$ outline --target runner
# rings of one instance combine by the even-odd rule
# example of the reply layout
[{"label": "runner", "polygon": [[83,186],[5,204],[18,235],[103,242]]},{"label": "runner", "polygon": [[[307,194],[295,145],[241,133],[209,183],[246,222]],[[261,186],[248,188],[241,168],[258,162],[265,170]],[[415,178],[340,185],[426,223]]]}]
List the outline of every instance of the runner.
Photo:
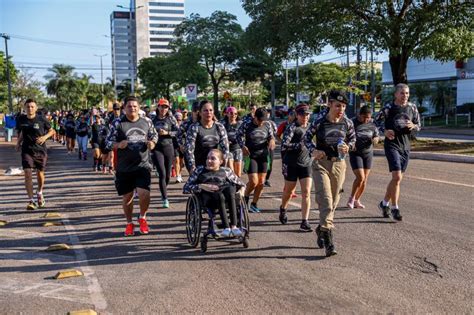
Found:
[{"label": "runner", "polygon": [[59,120],[59,142],[63,145],[67,144],[66,143],[66,132],[65,127],[66,119],[66,115],[65,111],[61,111],[60,113]]},{"label": "runner", "polygon": [[248,108],[250,112],[242,118],[242,123],[244,123],[248,121],[252,121],[255,115],[255,113],[257,109],[257,105],[253,103],[250,103],[248,106]]},{"label": "runner", "polygon": [[[43,193],[45,178],[45,170],[47,162],[47,152],[46,143],[47,139],[54,135],[55,131],[44,117],[37,115],[37,105],[34,99],[29,99],[25,101],[24,107],[26,114],[19,116],[17,123],[17,129],[18,135],[16,147],[17,151],[21,150],[22,165],[24,170],[25,180],[25,186],[29,200],[26,210],[34,210],[38,207],[42,208],[46,205]],[[37,202],[34,200],[32,175],[33,169],[36,169],[37,181]]]},{"label": "runner", "polygon": [[[282,137],[285,130],[287,126],[294,122],[296,118],[296,114],[294,110],[294,107],[290,107],[288,111],[288,115],[287,120],[284,121],[278,125],[278,126],[275,139],[278,143],[281,143]],[[295,189],[293,190],[291,194],[291,198],[297,198],[297,194],[295,192],[296,186],[295,184]],[[283,162],[284,156],[284,151],[281,151],[281,159]]]},{"label": "runner", "polygon": [[311,202],[310,198],[311,190],[311,165],[312,161],[309,152],[304,144],[304,137],[305,133],[308,128],[309,117],[311,113],[308,105],[303,103],[296,106],[296,121],[290,124],[285,130],[283,137],[281,147],[282,157],[282,169],[285,182],[280,210],[279,220],[282,224],[286,224],[288,220],[287,213],[287,207],[292,194],[296,187],[297,181],[299,178],[302,197],[301,208],[302,221],[300,225],[300,230],[304,232],[311,232],[312,229],[308,221],[309,217]]},{"label": "runner", "polygon": [[70,154],[74,153],[75,148],[76,132],[76,124],[74,120],[74,116],[72,113],[68,113],[66,119],[66,121],[64,125],[66,136],[67,148],[68,154]]},{"label": "runner", "polygon": [[255,117],[251,120],[244,121],[238,130],[237,135],[237,140],[243,152],[243,156],[249,156],[250,159],[249,168],[247,172],[249,180],[246,187],[245,194],[245,200],[248,205],[250,194],[254,191],[253,199],[249,209],[250,212],[257,213],[261,211],[258,207],[257,203],[263,190],[263,186],[266,176],[269,150],[274,149],[275,145],[274,134],[271,126],[267,122],[267,112],[265,108],[258,108],[255,112]]},{"label": "runner", "polygon": [[174,158],[174,152],[173,139],[176,135],[178,131],[178,125],[176,120],[169,109],[170,108],[168,100],[162,98],[159,101],[156,111],[156,115],[153,121],[153,124],[158,134],[158,141],[152,153],[152,160],[157,170],[159,181],[159,186],[162,199],[162,204],[163,208],[169,208],[169,202],[167,192],[167,185],[169,184],[172,165]]},{"label": "runner", "polygon": [[139,198],[140,214],[138,221],[140,234],[148,234],[149,230],[146,217],[150,201],[150,190],[151,178],[150,174],[151,166],[149,159],[150,150],[153,150],[157,142],[158,138],[156,131],[151,122],[151,120],[139,117],[138,113],[140,108],[137,97],[130,96],[125,99],[125,115],[114,121],[107,139],[107,149],[117,148],[117,161],[115,184],[118,195],[122,196],[122,204],[127,223],[125,231],[125,236],[130,236],[134,235],[133,212],[133,200],[135,188],[137,190]]},{"label": "runner", "polygon": [[352,119],[356,134],[356,150],[349,153],[351,167],[356,178],[353,183],[351,194],[347,203],[348,208],[366,208],[360,201],[360,198],[364,191],[366,186],[372,163],[373,155],[373,144],[378,143],[379,137],[378,129],[372,120],[372,113],[369,106],[364,106],[360,108],[358,116]]},{"label": "runner", "polygon": [[[273,167],[274,153],[274,149],[269,149],[268,162],[268,167],[266,176],[264,184],[265,187],[271,187],[271,184],[269,180],[272,172]],[[274,138],[276,138],[277,127],[275,122],[274,121],[270,119],[270,112],[271,111],[267,110],[267,114],[268,118],[267,123],[269,123],[271,127],[273,134]]]},{"label": "runner", "polygon": [[237,131],[242,123],[239,119],[237,109],[231,106],[226,109],[226,115],[222,121],[222,123],[226,129],[229,141],[229,149],[230,153],[229,160],[229,166],[234,172],[238,177],[241,177],[242,171],[242,165],[243,157],[242,150],[239,145],[236,137]]},{"label": "runner", "polygon": [[173,166],[175,170],[176,174],[176,183],[180,183],[183,181],[182,178],[181,171],[184,166],[184,155],[180,149],[178,141],[179,134],[181,126],[183,122],[183,116],[181,112],[176,112],[174,116],[175,116],[176,122],[177,120],[178,131],[175,137],[173,137],[174,157]]},{"label": "runner", "polygon": [[[314,183],[316,190],[316,199],[320,214],[320,221],[316,230],[318,247],[325,247],[327,257],[337,254],[333,241],[334,215],[340,198],[340,194],[345,177],[346,164],[344,159],[349,150],[354,150],[356,139],[353,123],[344,114],[348,101],[344,93],[339,91],[332,91],[329,95],[329,110],[313,121],[305,135],[305,145],[314,158],[312,166],[312,172]],[[316,145],[312,140],[316,135]]]},{"label": "runner", "polygon": [[387,187],[384,199],[378,204],[379,208],[382,212],[384,218],[390,218],[390,214],[396,221],[402,221],[402,217],[398,203],[400,192],[400,186],[403,176],[408,166],[410,149],[410,135],[420,130],[420,117],[416,106],[408,101],[410,95],[408,85],[401,83],[395,86],[394,101],[385,105],[383,109],[378,114],[376,118],[376,122],[380,130],[385,135],[384,148],[392,178]]},{"label": "runner", "polygon": [[100,131],[102,127],[102,120],[99,115],[95,115],[97,116],[94,116],[93,123],[91,127],[91,141],[90,139],[91,146],[93,150],[93,156],[94,160],[93,169],[95,172],[99,172],[101,168],[102,164],[101,152],[100,148],[99,137]]},{"label": "runner", "polygon": [[111,150],[107,149],[106,140],[108,134],[110,130],[110,125],[108,121],[105,121],[104,123],[100,125],[98,141],[100,149],[101,156],[102,162],[101,160],[102,168],[102,174],[106,174],[108,170],[111,175],[112,173],[112,163],[110,160],[110,155]]},{"label": "runner", "polygon": [[87,147],[89,130],[89,126],[87,122],[87,119],[84,113],[80,115],[79,119],[76,124],[76,137],[78,145],[78,154],[79,160],[84,159],[82,160],[87,160]]},{"label": "runner", "polygon": [[190,126],[196,122],[198,121],[199,115],[199,102],[195,101],[192,105],[192,110],[191,115],[187,120],[183,120],[183,122],[180,127],[178,132],[177,139],[179,146],[181,152],[183,153],[186,167],[188,167],[188,164],[186,152],[186,142],[187,132]]},{"label": "runner", "polygon": [[[109,128],[111,128],[114,121],[119,118],[123,117],[122,109],[119,103],[114,103],[112,107],[112,109],[113,109],[111,113],[109,113],[109,124],[110,122]],[[110,164],[109,173],[114,173],[117,165],[117,159],[116,152],[117,154],[117,149],[115,148],[109,152],[109,158]]]},{"label": "runner", "polygon": [[186,144],[186,160],[189,173],[191,174],[197,166],[205,166],[207,157],[210,150],[219,148],[223,152],[225,159],[228,159],[229,153],[229,145],[226,131],[223,125],[215,120],[213,104],[209,101],[205,100],[199,104],[199,116],[198,121],[190,126],[187,133]]}]

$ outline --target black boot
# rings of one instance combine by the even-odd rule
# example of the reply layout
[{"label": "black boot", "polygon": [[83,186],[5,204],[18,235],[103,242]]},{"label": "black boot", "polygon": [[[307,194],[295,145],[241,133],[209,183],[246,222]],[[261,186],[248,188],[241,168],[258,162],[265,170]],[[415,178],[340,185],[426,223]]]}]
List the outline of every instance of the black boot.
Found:
[{"label": "black boot", "polygon": [[317,245],[319,248],[323,248],[324,247],[324,243],[323,232],[321,231],[321,227],[319,224],[316,229],[317,239]]},{"label": "black boot", "polygon": [[322,235],[324,239],[324,244],[326,253],[326,257],[329,257],[337,254],[334,243],[333,242],[332,230],[328,230],[326,231],[322,231]]},{"label": "black boot", "polygon": [[286,209],[283,209],[280,205],[280,209],[279,220],[281,223],[282,224],[287,224],[288,220],[287,213],[286,214]]}]

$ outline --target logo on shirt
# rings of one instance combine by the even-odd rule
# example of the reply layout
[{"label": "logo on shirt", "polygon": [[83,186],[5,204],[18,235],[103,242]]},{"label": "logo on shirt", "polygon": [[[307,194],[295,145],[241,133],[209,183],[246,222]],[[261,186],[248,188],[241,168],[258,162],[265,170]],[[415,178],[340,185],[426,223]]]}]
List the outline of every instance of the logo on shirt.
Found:
[{"label": "logo on shirt", "polygon": [[126,135],[128,143],[128,147],[132,150],[136,151],[142,149],[144,145],[146,142],[146,135],[145,131],[139,128],[132,128],[127,131]]},{"label": "logo on shirt", "polygon": [[34,123],[33,128],[35,129],[39,129],[40,127],[38,123]]},{"label": "logo on shirt", "polygon": [[214,135],[205,135],[202,139],[202,146],[206,148],[211,148],[216,146],[219,142],[219,137],[218,137]]}]

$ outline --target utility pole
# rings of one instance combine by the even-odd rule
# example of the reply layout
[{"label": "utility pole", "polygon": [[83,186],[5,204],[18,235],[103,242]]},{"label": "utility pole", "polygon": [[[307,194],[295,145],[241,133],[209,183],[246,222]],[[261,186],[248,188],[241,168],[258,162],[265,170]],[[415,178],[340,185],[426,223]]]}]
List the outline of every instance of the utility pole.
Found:
[{"label": "utility pole", "polygon": [[94,54],[94,56],[98,57],[100,58],[101,76],[101,95],[102,93],[101,107],[104,108],[104,93],[103,76],[103,65],[102,58],[105,56],[107,56],[107,54],[99,55]]},{"label": "utility pole", "polygon": [[371,98],[372,112],[375,112],[375,80],[374,63],[373,54],[373,50],[371,50]]},{"label": "utility pole", "polygon": [[299,56],[297,56],[296,63],[296,87],[295,91],[296,107],[299,103]]},{"label": "utility pole", "polygon": [[287,60],[285,65],[286,75],[285,73],[286,81],[286,106],[289,107],[289,97],[288,80],[288,64]]},{"label": "utility pole", "polygon": [[[356,61],[357,66],[357,70],[356,77],[357,84],[359,84],[361,78],[360,73],[360,63],[362,59],[360,46],[359,42],[356,47],[357,63]],[[357,108],[360,104],[360,96],[354,94],[354,114],[356,117],[357,113]]]},{"label": "utility pole", "polygon": [[6,61],[5,63],[6,67],[6,74],[8,89],[8,95],[9,109],[10,113],[13,113],[13,105],[11,87],[11,81],[10,77],[9,64],[8,45],[8,41],[10,38],[6,33],[2,33],[1,36],[2,37],[3,37],[5,41],[5,45]]}]

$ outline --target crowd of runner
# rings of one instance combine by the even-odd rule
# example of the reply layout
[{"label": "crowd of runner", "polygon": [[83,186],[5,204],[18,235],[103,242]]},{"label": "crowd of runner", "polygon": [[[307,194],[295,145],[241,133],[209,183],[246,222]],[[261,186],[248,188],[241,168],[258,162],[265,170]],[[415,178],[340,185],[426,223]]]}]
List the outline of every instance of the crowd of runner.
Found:
[{"label": "crowd of runner", "polygon": [[[310,119],[312,112],[309,105],[302,103],[290,109],[288,119],[278,126],[269,118],[270,110],[250,104],[248,114],[240,118],[236,107],[228,106],[223,110],[223,120],[217,120],[212,102],[205,100],[191,104],[191,114],[184,110],[173,111],[168,100],[160,98],[153,112],[147,107],[141,108],[138,99],[132,96],[126,98],[122,104],[114,104],[110,113],[96,110],[39,112],[35,100],[26,100],[23,115],[17,117],[18,142],[17,149],[21,150],[22,164],[25,171],[25,185],[29,200],[27,210],[33,210],[46,204],[43,194],[47,158],[46,141],[50,138],[64,146],[66,154],[76,154],[81,163],[91,163],[92,171],[113,175],[117,192],[122,198],[122,204],[127,223],[125,231],[126,236],[134,235],[133,210],[133,199],[138,197],[140,210],[138,221],[140,234],[149,234],[146,215],[150,204],[151,173],[157,172],[162,208],[170,207],[167,188],[173,176],[179,184],[183,179],[183,167],[189,175],[183,189],[184,193],[200,193],[205,203],[220,209],[223,226],[222,234],[227,237],[240,235],[240,231],[236,226],[235,193],[241,191],[250,213],[258,213],[263,210],[257,205],[265,187],[269,187],[275,148],[280,145],[284,183],[278,220],[283,224],[289,223],[287,210],[290,198],[295,197],[295,188],[299,180],[301,195],[301,231],[308,232],[314,231],[308,220],[311,207],[311,190],[314,185],[319,212],[319,224],[316,228],[318,246],[325,248],[327,257],[336,254],[333,238],[335,210],[339,203],[348,160],[355,176],[350,196],[346,204],[350,208],[365,208],[361,201],[372,165],[373,147],[379,140],[381,134],[385,135],[384,148],[392,177],[383,200],[378,205],[384,217],[402,221],[402,216],[398,204],[402,176],[407,168],[410,148],[410,136],[421,128],[417,107],[408,102],[409,90],[408,85],[400,84],[395,88],[394,100],[384,106],[373,120],[371,108],[363,106],[356,117],[349,119],[344,112],[349,101],[343,92],[333,91],[329,94],[327,107]],[[33,192],[33,169],[36,169],[37,179],[36,199]],[[88,154],[88,146],[92,147],[92,160]],[[228,202],[230,217],[224,212]],[[248,178],[245,185],[242,174]]]}]

